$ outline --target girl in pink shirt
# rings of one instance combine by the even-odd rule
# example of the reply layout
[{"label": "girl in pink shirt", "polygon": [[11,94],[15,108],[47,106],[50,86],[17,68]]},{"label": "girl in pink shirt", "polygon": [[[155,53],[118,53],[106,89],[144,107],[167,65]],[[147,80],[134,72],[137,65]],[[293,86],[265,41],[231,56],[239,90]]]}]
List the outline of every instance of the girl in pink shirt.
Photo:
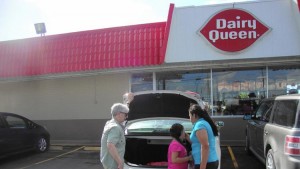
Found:
[{"label": "girl in pink shirt", "polygon": [[182,142],[182,141],[186,136],[185,132],[184,131],[184,127],[180,124],[176,123],[172,125],[172,126],[170,129],[170,135],[171,135],[173,139],[170,144],[168,150],[168,169],[188,169],[188,163],[191,158],[192,157],[187,155],[187,151],[185,147]]}]

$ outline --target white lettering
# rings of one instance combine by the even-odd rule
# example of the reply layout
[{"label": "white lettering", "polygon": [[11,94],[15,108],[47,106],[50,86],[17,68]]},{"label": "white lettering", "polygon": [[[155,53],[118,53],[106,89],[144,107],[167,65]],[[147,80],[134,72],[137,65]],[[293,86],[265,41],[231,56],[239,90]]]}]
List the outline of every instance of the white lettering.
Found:
[{"label": "white lettering", "polygon": [[240,39],[246,39],[247,37],[247,32],[245,31],[240,31],[238,37],[239,35]]},{"label": "white lettering", "polygon": [[254,31],[256,28],[256,20],[240,20],[240,16],[238,16],[237,15],[236,20],[231,20],[227,21],[226,19],[216,19],[216,29],[222,29],[229,28],[227,29],[244,28],[252,28]]},{"label": "white lettering", "polygon": [[256,20],[252,20],[252,24],[250,19],[249,21],[248,19],[248,26],[249,28],[253,28],[254,31],[256,28]]},{"label": "white lettering", "polygon": [[236,28],[236,22],[234,21],[228,21],[227,28],[231,29]]},{"label": "white lettering", "polygon": [[229,39],[237,39],[237,34],[239,34],[235,31],[231,31],[230,33],[229,31]]},{"label": "white lettering", "polygon": [[220,39],[228,39],[228,34],[223,32],[220,32]]},{"label": "white lettering", "polygon": [[240,20],[239,22],[240,16],[238,16],[236,17],[237,21],[236,27],[239,28],[240,28]]},{"label": "white lettering", "polygon": [[225,32],[223,31],[221,32],[217,30],[211,30],[209,33],[209,38],[214,44],[217,40],[222,39],[220,40],[235,39],[247,39],[245,38],[251,39],[255,39],[257,38],[257,34],[256,31],[230,31]]},{"label": "white lettering", "polygon": [[226,28],[226,19],[217,19],[216,22],[216,29],[222,29]]},{"label": "white lettering", "polygon": [[219,37],[219,32],[216,30],[211,30],[209,33],[209,39],[213,41],[213,43],[215,43],[217,39],[218,41]]},{"label": "white lettering", "polygon": [[246,20],[242,20],[242,27],[245,28],[247,23],[249,22]]},{"label": "white lettering", "polygon": [[[209,31],[209,39],[214,43],[219,40],[236,39],[256,39],[258,36],[256,31],[256,20],[241,20],[241,17],[236,15],[235,20],[217,19],[216,20],[216,30],[213,30]],[[254,31],[240,30],[236,30],[238,29],[242,29],[244,28],[249,28],[253,30]],[[223,29],[234,29],[231,31],[220,31]]]},{"label": "white lettering", "polygon": [[256,39],[257,37],[256,31],[249,31],[248,34],[248,38],[251,39]]}]

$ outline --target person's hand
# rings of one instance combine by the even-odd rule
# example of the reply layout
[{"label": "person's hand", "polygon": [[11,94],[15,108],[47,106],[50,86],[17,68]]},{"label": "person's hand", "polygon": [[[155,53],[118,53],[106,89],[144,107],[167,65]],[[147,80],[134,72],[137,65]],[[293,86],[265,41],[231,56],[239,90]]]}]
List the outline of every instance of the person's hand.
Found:
[{"label": "person's hand", "polygon": [[118,169],[123,169],[124,168],[124,164],[125,163],[121,162],[119,163],[118,164]]},{"label": "person's hand", "polygon": [[189,136],[189,134],[185,133],[185,139],[188,140]]},{"label": "person's hand", "polygon": [[193,159],[192,155],[187,156],[189,157],[189,161],[193,161]]}]

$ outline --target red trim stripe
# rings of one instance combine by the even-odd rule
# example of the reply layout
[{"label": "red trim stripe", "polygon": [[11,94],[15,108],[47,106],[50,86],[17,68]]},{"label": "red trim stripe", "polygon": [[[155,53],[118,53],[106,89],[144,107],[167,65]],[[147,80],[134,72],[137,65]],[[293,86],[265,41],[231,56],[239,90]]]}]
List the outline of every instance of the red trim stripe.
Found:
[{"label": "red trim stripe", "polygon": [[159,64],[161,64],[165,61],[165,57],[166,53],[167,45],[169,37],[170,30],[172,19],[174,8],[174,4],[171,3],[169,9],[168,18],[167,20],[165,32],[164,39],[162,47],[160,51],[160,57]]}]

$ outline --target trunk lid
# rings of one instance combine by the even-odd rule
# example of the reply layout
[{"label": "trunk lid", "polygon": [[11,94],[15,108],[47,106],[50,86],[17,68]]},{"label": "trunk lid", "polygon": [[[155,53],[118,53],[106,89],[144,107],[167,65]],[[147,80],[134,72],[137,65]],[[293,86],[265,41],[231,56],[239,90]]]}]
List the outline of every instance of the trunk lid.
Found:
[{"label": "trunk lid", "polygon": [[129,109],[128,120],[134,120],[143,118],[156,117],[170,117],[189,118],[188,111],[190,104],[198,104],[202,107],[205,107],[202,101],[198,99],[192,94],[178,91],[172,91],[164,90],[162,91],[146,91],[134,93],[132,98],[129,99],[124,96],[124,101],[128,103]]}]

